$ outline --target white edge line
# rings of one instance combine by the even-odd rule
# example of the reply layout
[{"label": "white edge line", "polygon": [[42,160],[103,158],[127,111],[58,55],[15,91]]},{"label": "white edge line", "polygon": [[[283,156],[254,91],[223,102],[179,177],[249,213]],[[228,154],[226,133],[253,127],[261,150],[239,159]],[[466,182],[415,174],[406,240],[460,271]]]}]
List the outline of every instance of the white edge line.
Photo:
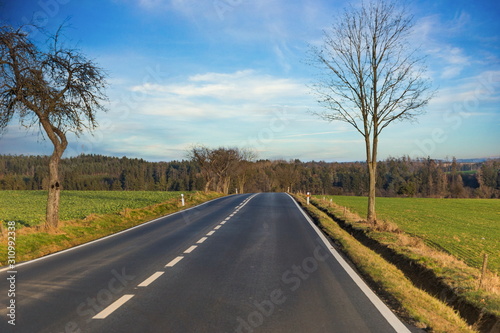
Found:
[{"label": "white edge line", "polygon": [[348,274],[351,278],[383,316],[394,329],[398,332],[411,333],[408,329],[386,305],[380,299],[368,286],[340,255],[331,245],[324,234],[319,229],[303,209],[298,204],[294,198],[287,194],[292,200],[303,215],[316,232],[335,258]]},{"label": "white edge line", "polygon": [[194,245],[190,247],[184,251],[185,254],[189,254],[190,253],[198,247],[195,245]]},{"label": "white edge line", "polygon": [[126,294],[114,302],[106,308],[91,318],[94,319],[104,319],[109,315],[112,313],[122,305],[135,296],[131,294]]},{"label": "white edge line", "polygon": [[155,273],[138,285],[138,287],[146,287],[154,281],[164,273],[163,271],[159,271]]},{"label": "white edge line", "polygon": [[[183,210],[166,215],[160,217],[152,220],[127,229],[121,231],[89,242],[72,247],[68,249],[63,250],[38,258],[28,261],[20,263],[16,263],[15,268],[35,262],[46,259],[50,257],[58,255],[64,253],[87,246],[92,244],[130,231],[134,229],[139,228],[151,223],[156,222],[161,219],[173,216],[199,207],[209,203],[215,201],[230,197],[231,196],[226,196],[222,197],[219,197],[184,210]],[[0,269],[0,273],[4,271],[11,270],[11,269],[8,265],[7,267]]]},{"label": "white edge line", "polygon": [[179,256],[177,257],[168,263],[165,267],[172,267],[184,258],[183,256]]}]

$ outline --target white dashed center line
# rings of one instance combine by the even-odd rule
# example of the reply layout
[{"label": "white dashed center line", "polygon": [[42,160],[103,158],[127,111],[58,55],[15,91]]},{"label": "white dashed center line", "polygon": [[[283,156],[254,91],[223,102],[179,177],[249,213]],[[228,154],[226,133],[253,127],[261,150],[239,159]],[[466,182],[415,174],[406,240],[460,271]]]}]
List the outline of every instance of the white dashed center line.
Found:
[{"label": "white dashed center line", "polygon": [[197,244],[200,244],[204,242],[204,241],[208,239],[207,237],[202,237],[201,239],[197,241]]},{"label": "white dashed center line", "polygon": [[[106,308],[91,318],[93,319],[104,319],[124,304],[134,296],[133,294],[126,294],[114,302]],[[219,229],[236,214],[238,213],[240,209],[248,203],[256,194],[244,200],[243,202],[236,206],[234,211],[223,221],[218,225],[211,231],[206,234],[206,236],[211,236]],[[158,271],[153,274],[148,278],[139,284],[138,287],[147,287],[153,282],[165,273],[164,271]],[[180,261],[185,257],[179,256],[169,262],[165,267],[173,267]],[[184,254],[188,254],[197,248],[197,245],[193,245],[184,251]],[[195,244],[200,244],[206,241],[209,237],[201,237]]]},{"label": "white dashed center line", "polygon": [[183,259],[183,256],[179,256],[177,257],[168,263],[165,267],[172,267],[176,264],[181,260]]},{"label": "white dashed center line", "polygon": [[147,279],[138,285],[138,287],[146,287],[163,274],[165,273],[163,271],[159,271],[155,273]]},{"label": "white dashed center line", "polygon": [[102,311],[95,315],[92,319],[104,319],[109,315],[112,313],[122,305],[135,296],[133,295],[128,294],[124,295],[106,308]]},{"label": "white dashed center line", "polygon": [[184,251],[185,254],[189,254],[190,253],[195,249],[198,247],[195,245],[192,246],[188,248],[188,249]]}]

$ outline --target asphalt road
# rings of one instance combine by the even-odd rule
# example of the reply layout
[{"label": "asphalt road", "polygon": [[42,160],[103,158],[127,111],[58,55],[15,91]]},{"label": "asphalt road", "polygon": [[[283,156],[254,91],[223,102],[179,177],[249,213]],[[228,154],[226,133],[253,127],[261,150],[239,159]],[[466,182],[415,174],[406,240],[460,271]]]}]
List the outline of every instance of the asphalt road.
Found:
[{"label": "asphalt road", "polygon": [[[182,213],[171,215],[107,238],[29,263],[16,265],[16,273],[0,272],[0,332],[156,332],[305,332],[408,332],[405,327],[373,294],[324,240],[292,199],[285,193],[263,193],[230,196],[215,200]],[[13,312],[15,326],[10,324]],[[15,301],[13,310],[10,301]]]}]

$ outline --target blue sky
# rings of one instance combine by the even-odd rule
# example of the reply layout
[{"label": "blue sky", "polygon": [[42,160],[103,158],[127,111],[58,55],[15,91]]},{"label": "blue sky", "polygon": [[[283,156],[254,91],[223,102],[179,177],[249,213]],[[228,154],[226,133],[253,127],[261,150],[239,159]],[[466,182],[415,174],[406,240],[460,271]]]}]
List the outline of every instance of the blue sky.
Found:
[{"label": "blue sky", "polygon": [[[309,113],[319,108],[307,85],[312,83],[317,72],[306,63],[309,46],[321,43],[322,33],[346,5],[345,1],[319,0],[68,0],[0,1],[0,20],[17,26],[33,19],[50,31],[55,31],[62,22],[68,21],[64,34],[68,45],[77,47],[109,72],[108,112],[98,114],[99,127],[94,133],[71,138],[65,157],[86,153],[143,158],[152,161],[183,159],[191,146],[201,144],[211,147],[234,146],[255,149],[259,158],[340,161],[352,161],[365,159],[363,138],[348,125],[340,122],[327,123]],[[427,1],[413,0],[410,4],[415,24],[411,42],[427,57],[428,74],[439,91],[417,123],[394,123],[382,132],[379,147],[379,159],[404,156],[442,158],[500,157],[500,4],[493,0],[459,0]],[[14,121],[0,138],[0,154],[50,154],[52,147],[35,129],[27,131]],[[44,37],[35,33],[33,37],[42,42]]]}]

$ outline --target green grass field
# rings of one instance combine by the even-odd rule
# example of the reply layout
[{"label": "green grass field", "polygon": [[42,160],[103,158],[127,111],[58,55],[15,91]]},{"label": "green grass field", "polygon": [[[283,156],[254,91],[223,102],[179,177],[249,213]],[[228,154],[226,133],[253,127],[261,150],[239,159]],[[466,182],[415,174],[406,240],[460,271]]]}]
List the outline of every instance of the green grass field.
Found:
[{"label": "green grass field", "polygon": [[[168,200],[178,196],[180,201],[180,192],[142,191],[63,191],[61,195],[60,220],[82,219],[91,214],[103,214],[119,212],[126,208],[134,209],[148,206]],[[47,197],[47,191],[0,191],[0,220],[7,221],[14,221],[25,226],[33,226],[42,224],[45,216],[45,208]]]},{"label": "green grass field", "polygon": [[[16,261],[20,262],[33,259],[97,239],[181,210],[198,205],[209,200],[222,196],[218,193],[185,192],[186,206],[181,206],[181,192],[156,192],[136,191],[132,192],[70,191],[62,191],[61,202],[61,217],[63,221],[57,230],[46,230],[42,228],[21,228],[22,225],[28,226],[41,225],[43,220],[46,197],[46,192],[38,191],[0,191],[0,220],[6,221],[16,221],[15,245]],[[8,239],[4,228],[4,233],[0,237],[0,267],[6,263],[8,247]]]},{"label": "green grass field", "polygon": [[[480,268],[482,264],[482,253],[486,252],[489,256],[487,268],[500,274],[500,200],[496,199],[439,199],[417,198],[376,198],[377,219],[384,219],[397,224],[403,231],[421,238],[429,245],[447,252],[466,262],[470,266]],[[332,199],[337,204],[345,207],[361,216],[366,216],[367,202],[367,197],[341,196],[326,196],[328,200]],[[325,196],[317,195],[318,200]]]}]

